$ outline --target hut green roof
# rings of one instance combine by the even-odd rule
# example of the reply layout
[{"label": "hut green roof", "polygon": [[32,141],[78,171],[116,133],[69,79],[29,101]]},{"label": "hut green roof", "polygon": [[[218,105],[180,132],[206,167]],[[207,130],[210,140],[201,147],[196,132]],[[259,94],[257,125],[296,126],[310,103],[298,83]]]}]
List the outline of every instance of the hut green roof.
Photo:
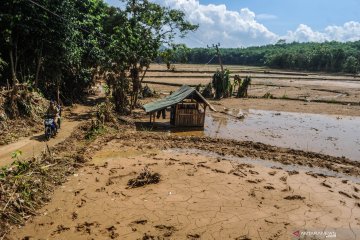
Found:
[{"label": "hut green roof", "polygon": [[187,86],[188,85],[184,85],[170,95],[160,100],[150,103],[146,104],[143,106],[146,112],[148,113],[162,110],[163,109],[179,103],[188,98],[192,98],[198,101],[199,102],[205,103],[211,110],[215,111],[215,110],[211,105],[195,88]]}]

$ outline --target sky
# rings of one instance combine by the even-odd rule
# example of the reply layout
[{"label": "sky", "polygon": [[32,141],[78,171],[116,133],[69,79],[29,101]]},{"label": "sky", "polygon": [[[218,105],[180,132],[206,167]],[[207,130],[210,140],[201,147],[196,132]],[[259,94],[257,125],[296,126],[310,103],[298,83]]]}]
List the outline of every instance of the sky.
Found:
[{"label": "sky", "polygon": [[[199,29],[194,33],[189,34],[185,39],[177,39],[178,42],[184,43],[191,47],[205,47],[214,43],[220,43],[222,47],[239,47],[256,46],[276,43],[279,39],[283,39],[287,42],[291,42],[295,41],[300,42],[349,41],[353,41],[360,40],[360,0],[150,0],[165,6],[178,9],[184,11],[188,20],[195,24],[199,24]],[[110,4],[116,6],[122,3],[118,0],[105,0]]]}]

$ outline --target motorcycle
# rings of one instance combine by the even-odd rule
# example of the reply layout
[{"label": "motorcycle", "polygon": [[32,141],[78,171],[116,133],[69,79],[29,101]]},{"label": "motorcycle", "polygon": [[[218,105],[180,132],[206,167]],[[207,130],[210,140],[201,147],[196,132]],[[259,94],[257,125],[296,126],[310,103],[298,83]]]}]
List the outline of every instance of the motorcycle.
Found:
[{"label": "motorcycle", "polygon": [[47,141],[52,137],[54,137],[56,135],[57,131],[58,130],[56,125],[54,121],[54,116],[50,115],[45,115],[44,125],[45,129],[45,137]]}]

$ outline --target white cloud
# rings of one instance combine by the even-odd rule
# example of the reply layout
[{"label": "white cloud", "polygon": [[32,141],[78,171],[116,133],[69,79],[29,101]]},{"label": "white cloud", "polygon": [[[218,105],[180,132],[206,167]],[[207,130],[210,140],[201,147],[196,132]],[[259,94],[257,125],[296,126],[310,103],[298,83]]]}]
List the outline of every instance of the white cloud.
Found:
[{"label": "white cloud", "polygon": [[285,37],[284,35],[284,39],[288,42],[292,42],[294,41],[301,42],[322,42],[328,40],[326,36],[326,34],[319,32],[313,31],[309,26],[302,24],[301,23],[295,31],[289,31]]},{"label": "white cloud", "polygon": [[[190,46],[207,46],[205,45],[220,42],[223,47],[239,47],[253,45],[261,45],[276,42],[278,36],[270,31],[263,25],[256,21],[256,14],[247,8],[240,9],[239,11],[231,11],[227,9],[226,5],[222,4],[218,5],[212,4],[206,5],[200,4],[198,0],[164,0],[162,1],[158,1],[170,7],[182,10],[186,13],[188,20],[195,24],[199,24],[199,29],[194,33],[189,34],[189,38],[181,40]],[[198,45],[200,41],[203,45]]]},{"label": "white cloud", "polygon": [[346,23],[342,26],[329,26],[324,30],[327,35],[331,40],[344,41],[355,41],[360,39],[360,23],[358,22],[351,21]]},{"label": "white cloud", "polygon": [[360,23],[358,22],[351,21],[346,23],[342,26],[329,26],[325,28],[322,32],[312,30],[312,28],[304,24],[300,24],[298,28],[294,31],[289,31],[286,36],[281,37],[285,39],[289,42],[295,41],[302,42],[314,42],[335,41],[339,41],[343,42],[348,41],[355,41],[360,40]]},{"label": "white cloud", "polygon": [[192,47],[205,47],[206,45],[220,42],[222,47],[241,47],[261,45],[274,43],[280,39],[284,39],[288,42],[305,42],[344,41],[353,41],[360,40],[360,23],[352,21],[346,23],[342,26],[329,26],[321,31],[314,31],[311,27],[301,23],[296,30],[290,31],[284,36],[277,35],[271,31],[265,26],[257,21],[260,20],[267,20],[276,19],[276,16],[269,14],[262,14],[256,15],[254,12],[247,8],[240,9],[239,11],[232,11],[228,9],[224,3],[219,5],[211,4],[206,5],[200,4],[199,0],[152,0],[155,2],[173,8],[183,10],[186,14],[188,20],[195,24],[199,24],[199,28],[195,33],[191,33],[184,39],[178,40]]}]

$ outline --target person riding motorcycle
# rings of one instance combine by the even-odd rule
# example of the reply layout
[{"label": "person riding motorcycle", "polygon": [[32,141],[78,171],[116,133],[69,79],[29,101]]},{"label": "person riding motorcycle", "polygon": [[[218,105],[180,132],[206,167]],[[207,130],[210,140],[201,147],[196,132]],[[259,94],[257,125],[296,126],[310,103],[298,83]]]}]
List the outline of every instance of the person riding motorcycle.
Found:
[{"label": "person riding motorcycle", "polygon": [[47,115],[53,116],[54,119],[53,119],[57,129],[59,129],[59,127],[58,122],[60,118],[59,114],[59,110],[57,106],[57,105],[54,100],[51,100],[50,102],[49,109],[48,107],[46,114],[47,112]]}]

